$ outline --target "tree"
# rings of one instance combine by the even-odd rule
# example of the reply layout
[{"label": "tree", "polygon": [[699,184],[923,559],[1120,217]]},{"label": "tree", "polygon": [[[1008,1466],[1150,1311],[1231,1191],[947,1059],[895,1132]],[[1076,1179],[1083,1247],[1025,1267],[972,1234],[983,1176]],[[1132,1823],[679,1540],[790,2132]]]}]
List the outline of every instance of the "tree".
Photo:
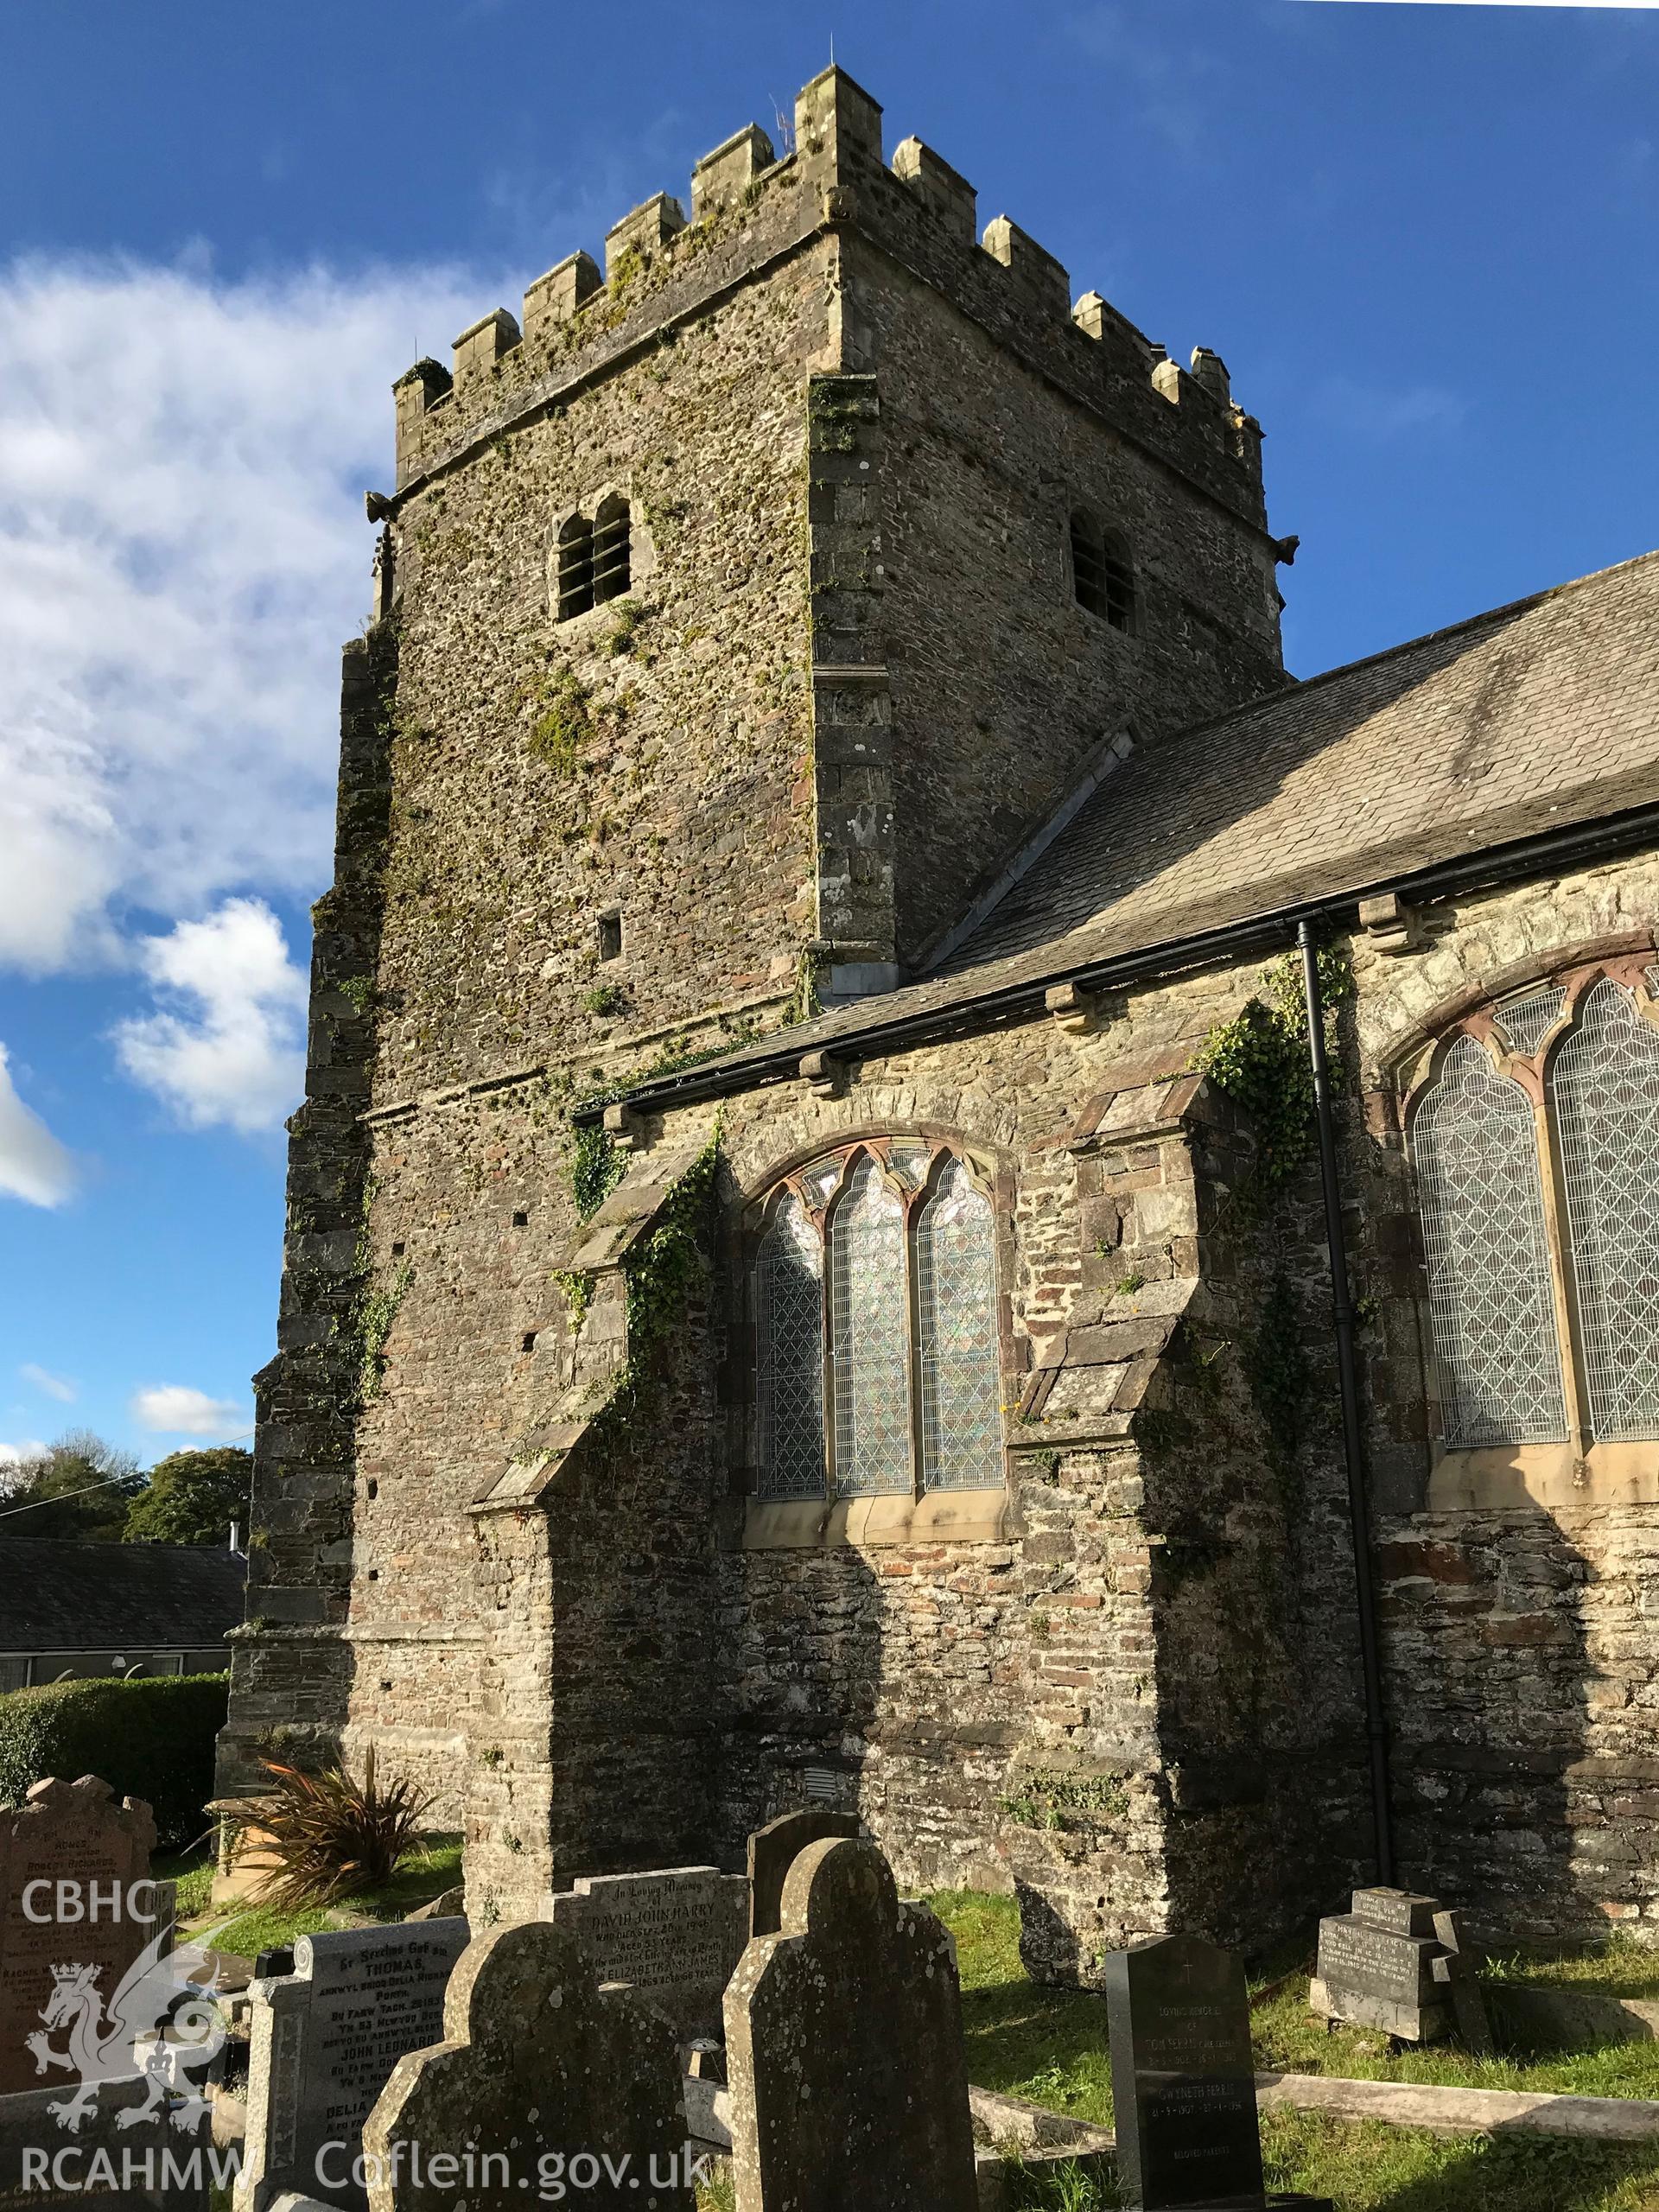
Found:
[{"label": "tree", "polygon": [[244,1447],[228,1446],[216,1448],[178,1451],[162,1459],[150,1470],[148,1487],[134,1498],[126,1511],[124,1535],[126,1541],[225,1546],[233,1521],[240,1525],[244,1541],[247,1538],[252,1454]]},{"label": "tree", "polygon": [[122,1540],[129,1503],[145,1484],[136,1455],[105,1441],[90,1430],[68,1431],[45,1451],[16,1468],[1,1510],[0,1535],[10,1540],[68,1539],[90,1541]]}]

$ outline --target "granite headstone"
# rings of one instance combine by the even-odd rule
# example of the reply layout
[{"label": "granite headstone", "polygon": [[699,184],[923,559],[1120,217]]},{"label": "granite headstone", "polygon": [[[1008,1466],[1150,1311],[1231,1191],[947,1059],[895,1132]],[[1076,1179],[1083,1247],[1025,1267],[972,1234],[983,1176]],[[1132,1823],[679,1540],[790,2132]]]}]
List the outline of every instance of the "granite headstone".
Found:
[{"label": "granite headstone", "polygon": [[556,1924],[533,1921],[493,1931],[473,1942],[455,1967],[447,1996],[442,2043],[399,2059],[363,2133],[372,2212],[490,2212],[490,2208],[550,2202],[561,2196],[593,2212],[694,2212],[675,2033],[666,2019],[624,1989],[599,1987],[592,1965],[569,1934]]},{"label": "granite headstone", "polygon": [[1176,1936],[1153,1939],[1109,1957],[1106,1986],[1119,2184],[1122,2203],[1135,2212],[1177,2212],[1177,2208],[1204,2207],[1227,2212],[1259,2212],[1266,2204],[1320,2212],[1323,2200],[1264,2193],[1246,1982],[1242,1963],[1235,1955],[1196,1937]]},{"label": "granite headstone", "polygon": [[467,1921],[459,1917],[302,1936],[296,1942],[292,1974],[251,1984],[251,2033],[245,2154],[236,2194],[237,2212],[260,2212],[287,2190],[362,2212],[368,2196],[349,2177],[359,2153],[364,2124],[399,2058],[438,2042],[443,2031],[445,1990],[470,1936]]},{"label": "granite headstone", "polygon": [[1445,1911],[1431,1896],[1385,1886],[1355,1890],[1350,1912],[1320,1920],[1316,1974],[1310,1991],[1310,2008],[1329,2020],[1377,2030],[1404,2041],[1429,2043],[1456,2032],[1474,2050],[1491,2048],[1483,2004],[1455,1913]]}]

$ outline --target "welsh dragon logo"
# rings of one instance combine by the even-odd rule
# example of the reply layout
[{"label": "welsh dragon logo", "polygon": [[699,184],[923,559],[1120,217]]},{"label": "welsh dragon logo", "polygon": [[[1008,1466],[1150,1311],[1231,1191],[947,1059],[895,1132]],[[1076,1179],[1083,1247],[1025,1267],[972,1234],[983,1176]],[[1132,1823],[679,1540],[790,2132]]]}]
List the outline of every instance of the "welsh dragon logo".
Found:
[{"label": "welsh dragon logo", "polygon": [[[225,2044],[226,2025],[209,1983],[203,1985],[211,1963],[202,1950],[188,1945],[168,1953],[168,1930],[164,1927],[133,1961],[108,1999],[98,1986],[103,1967],[73,1964],[53,1967],[53,1991],[39,2017],[43,2026],[24,2038],[40,2075],[58,2069],[79,2076],[73,2092],[47,2107],[60,2126],[73,2133],[93,2110],[100,2085],[142,2080],[148,2088],[145,2101],[115,2114],[118,2128],[130,2129],[166,2106],[174,2128],[193,2133],[208,2114],[208,2106],[192,2075],[200,2075]],[[55,2048],[52,2036],[67,2030],[67,2048]]]}]

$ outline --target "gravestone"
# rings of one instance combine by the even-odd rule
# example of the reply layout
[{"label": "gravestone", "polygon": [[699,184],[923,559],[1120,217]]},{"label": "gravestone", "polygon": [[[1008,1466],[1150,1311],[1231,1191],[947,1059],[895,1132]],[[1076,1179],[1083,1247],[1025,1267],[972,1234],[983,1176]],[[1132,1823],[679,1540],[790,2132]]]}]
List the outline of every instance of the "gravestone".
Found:
[{"label": "gravestone", "polygon": [[841,1839],[816,1842],[796,1858],[783,1885],[781,1931],[751,1942],[725,1996],[725,2013],[736,2212],[847,2212],[854,2206],[881,2207],[881,2212],[975,2212],[977,2195],[958,1982],[950,1935],[927,1907],[899,1900],[889,1865],[872,1841]]},{"label": "gravestone", "polygon": [[450,1979],[442,2044],[399,2059],[363,2133],[372,2212],[497,2212],[495,2208],[567,2200],[593,2212],[694,2212],[677,2048],[671,2024],[626,1989],[600,1988],[592,1965],[566,1929],[543,1921],[494,1930],[470,1944]]},{"label": "gravestone", "polygon": [[442,2038],[446,1986],[469,1937],[466,1920],[453,1918],[301,1936],[293,1946],[293,1974],[251,1985],[251,2039],[244,2158],[236,2190],[236,2212],[263,2212],[278,2196],[291,2190],[360,2212],[368,2202],[365,2190],[350,2177],[365,2121],[397,2060]]},{"label": "gravestone", "polygon": [[149,1806],[130,1798],[117,1805],[110,1785],[89,1775],[72,1783],[46,1778],[31,1788],[21,1809],[0,1811],[0,2096],[41,2088],[43,2074],[27,2039],[41,2031],[41,2016],[54,1995],[54,1967],[72,1963],[96,1970],[97,1987],[107,2000],[170,1916],[170,1888],[145,1889],[156,1834]]},{"label": "gravestone", "polygon": [[1259,2212],[1267,2204],[1331,2212],[1323,2200],[1263,2193],[1247,1988],[1242,1963],[1236,1956],[1195,1936],[1156,1938],[1108,1957],[1105,1977],[1119,2186],[1122,2205],[1135,2212],[1176,2212],[1177,2208],[1202,2206],[1226,2212]]},{"label": "gravestone", "polygon": [[149,1876],[156,1830],[149,1808],[91,1777],[36,1783],[20,1808],[0,1811],[0,2205],[41,2211],[60,2203],[123,2212],[205,2212],[209,2179],[206,2076],[224,2038],[204,1955],[173,1950],[174,1885]]},{"label": "gravestone", "polygon": [[856,1839],[862,1830],[857,1815],[814,1806],[784,1814],[748,1835],[747,1872],[750,1902],[749,1939],[779,1931],[784,1882],[795,1859],[810,1845],[824,1840]]},{"label": "gravestone", "polygon": [[1455,1913],[1446,1911],[1430,1896],[1382,1887],[1355,1890],[1350,1913],[1320,1920],[1316,1975],[1310,1990],[1310,2008],[1329,2020],[1376,2029],[1404,2041],[1431,2042],[1456,2032],[1471,2047],[1483,2051],[1491,2047],[1484,2006]]},{"label": "gravestone", "polygon": [[727,1875],[711,1866],[694,1866],[578,1879],[571,1891],[543,1898],[539,1916],[569,1933],[589,1959],[601,1982],[625,1984],[670,2018],[683,2042],[719,2032],[721,1996],[744,1949],[748,1914],[748,1885],[744,1877]]}]

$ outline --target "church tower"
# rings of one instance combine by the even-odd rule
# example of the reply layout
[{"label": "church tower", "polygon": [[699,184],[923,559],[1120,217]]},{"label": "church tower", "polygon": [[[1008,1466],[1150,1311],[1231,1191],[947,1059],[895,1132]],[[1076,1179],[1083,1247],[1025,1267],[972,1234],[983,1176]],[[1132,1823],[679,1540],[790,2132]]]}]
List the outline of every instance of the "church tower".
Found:
[{"label": "church tower", "polygon": [[[667,1632],[640,1611],[559,1709],[545,1656],[576,1599],[511,1570],[474,1512],[545,1398],[537,1376],[562,1326],[556,1273],[582,1211],[585,1152],[565,1113],[575,1096],[925,973],[982,900],[1122,755],[1281,682],[1276,560],[1262,503],[1259,434],[1213,352],[1181,368],[1093,291],[1072,304],[1065,270],[1005,216],[980,229],[973,187],[914,137],[884,157],[880,108],[835,68],[801,92],[787,149],[751,125],[696,165],[688,205],[658,194],[615,225],[599,264],[577,251],[456,340],[452,368],[423,359],[396,385],[396,483],[369,503],[382,527],[373,624],[345,653],[336,881],[317,906],[307,1098],[293,1122],[279,1351],[260,1378],[250,1621],[238,1647],[220,1787],[246,1789],[273,1730],[301,1754],[363,1747],[433,1790],[507,1889],[698,1846],[694,1603]],[[610,1772],[608,1834],[558,1840],[562,1727]],[[588,1568],[695,1590],[709,1558],[664,1523],[661,1551]],[[628,1733],[651,1737],[650,1789],[628,1778]]]}]

